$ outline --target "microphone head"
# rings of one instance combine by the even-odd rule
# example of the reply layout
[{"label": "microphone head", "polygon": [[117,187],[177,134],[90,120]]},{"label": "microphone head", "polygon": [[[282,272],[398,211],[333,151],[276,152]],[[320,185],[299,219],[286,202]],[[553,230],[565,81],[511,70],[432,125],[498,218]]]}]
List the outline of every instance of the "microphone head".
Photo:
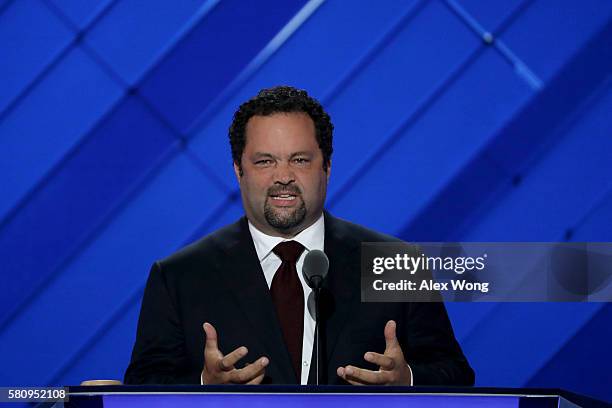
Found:
[{"label": "microphone head", "polygon": [[329,259],[323,251],[319,250],[311,250],[306,255],[302,269],[303,276],[307,284],[312,288],[320,288],[322,281],[326,278],[329,267]]}]

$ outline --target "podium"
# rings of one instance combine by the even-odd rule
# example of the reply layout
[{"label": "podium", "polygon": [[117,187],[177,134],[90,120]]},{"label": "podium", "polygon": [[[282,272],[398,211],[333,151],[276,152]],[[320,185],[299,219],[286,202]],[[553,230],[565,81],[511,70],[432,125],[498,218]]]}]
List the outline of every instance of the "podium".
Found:
[{"label": "podium", "polygon": [[83,386],[69,387],[69,400],[63,403],[63,407],[130,408],[146,407],[150,408],[163,407],[222,407],[233,408],[254,407],[277,408],[299,407],[344,408],[397,408],[422,407],[426,408],[451,407],[531,408],[544,407],[548,408],[599,407],[609,406],[609,404],[558,389],[477,388],[471,387],[452,387],[447,388],[429,387],[288,386],[257,385],[253,386],[176,386],[124,386]]}]

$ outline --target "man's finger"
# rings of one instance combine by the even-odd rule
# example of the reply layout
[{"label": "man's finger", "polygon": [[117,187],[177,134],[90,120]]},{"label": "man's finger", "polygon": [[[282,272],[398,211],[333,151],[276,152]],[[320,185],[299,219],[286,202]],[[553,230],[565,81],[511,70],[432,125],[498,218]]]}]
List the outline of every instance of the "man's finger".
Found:
[{"label": "man's finger", "polygon": [[229,371],[233,369],[235,364],[241,359],[248,354],[248,350],[245,346],[241,346],[236,349],[219,360],[218,367],[221,371]]},{"label": "man's finger", "polygon": [[380,371],[375,371],[367,370],[362,368],[351,366],[347,366],[344,370],[344,379],[348,381],[353,381],[365,384],[376,385],[380,385],[388,383],[388,376],[386,372]]},{"label": "man's finger", "polygon": [[249,385],[252,385],[261,384],[265,376],[265,368],[260,372],[262,373],[245,384]]},{"label": "man's finger", "polygon": [[367,384],[350,379],[346,376],[344,367],[338,367],[337,371],[337,375],[349,383],[353,385],[367,385]]},{"label": "man's finger", "polygon": [[395,347],[399,345],[396,335],[396,322],[392,320],[389,320],[386,324],[384,330],[384,335],[386,343],[386,350]]},{"label": "man's finger", "polygon": [[238,384],[242,384],[247,383],[252,380],[261,375],[265,371],[265,367],[269,364],[269,360],[267,357],[263,357],[241,369],[235,369],[231,371],[229,376],[230,382]]},{"label": "man's finger", "polygon": [[368,352],[364,355],[364,359],[369,362],[375,364],[379,366],[381,370],[390,371],[395,368],[395,361],[391,357],[378,353],[372,352]]},{"label": "man's finger", "polygon": [[203,326],[206,338],[205,346],[205,350],[218,350],[218,339],[217,332],[213,325],[207,322]]}]

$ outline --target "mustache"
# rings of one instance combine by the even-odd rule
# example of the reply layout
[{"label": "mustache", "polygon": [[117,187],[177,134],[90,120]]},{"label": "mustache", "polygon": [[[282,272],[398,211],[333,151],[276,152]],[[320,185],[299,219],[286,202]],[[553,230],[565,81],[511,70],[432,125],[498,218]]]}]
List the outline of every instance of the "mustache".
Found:
[{"label": "mustache", "polygon": [[298,186],[292,185],[289,185],[285,186],[273,186],[268,189],[267,193],[269,196],[274,195],[288,194],[295,195],[301,195],[301,191]]}]

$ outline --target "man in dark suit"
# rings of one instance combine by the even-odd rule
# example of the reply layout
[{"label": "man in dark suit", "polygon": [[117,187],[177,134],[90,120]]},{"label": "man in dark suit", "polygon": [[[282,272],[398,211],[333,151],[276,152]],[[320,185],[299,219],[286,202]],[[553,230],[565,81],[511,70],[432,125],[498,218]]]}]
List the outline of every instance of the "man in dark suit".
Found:
[{"label": "man in dark suit", "polygon": [[[473,385],[474,374],[455,339],[443,303],[361,303],[360,298],[360,246],[362,242],[389,242],[398,240],[331,216],[323,209],[331,167],[333,125],[320,104],[305,92],[289,87],[265,89],[239,107],[229,131],[235,172],[239,183],[246,217],[205,237],[153,266],[146,286],[132,358],[124,382],[132,384],[152,383],[213,384],[235,383],[256,384],[261,383],[298,384],[313,383],[316,374],[310,368],[314,355],[315,320],[308,306],[311,291],[300,274],[305,255],[315,249],[325,250],[330,262],[329,274],[324,284],[318,328],[324,340],[321,349],[325,363],[322,384]],[[243,364],[248,353],[250,363]]]}]

